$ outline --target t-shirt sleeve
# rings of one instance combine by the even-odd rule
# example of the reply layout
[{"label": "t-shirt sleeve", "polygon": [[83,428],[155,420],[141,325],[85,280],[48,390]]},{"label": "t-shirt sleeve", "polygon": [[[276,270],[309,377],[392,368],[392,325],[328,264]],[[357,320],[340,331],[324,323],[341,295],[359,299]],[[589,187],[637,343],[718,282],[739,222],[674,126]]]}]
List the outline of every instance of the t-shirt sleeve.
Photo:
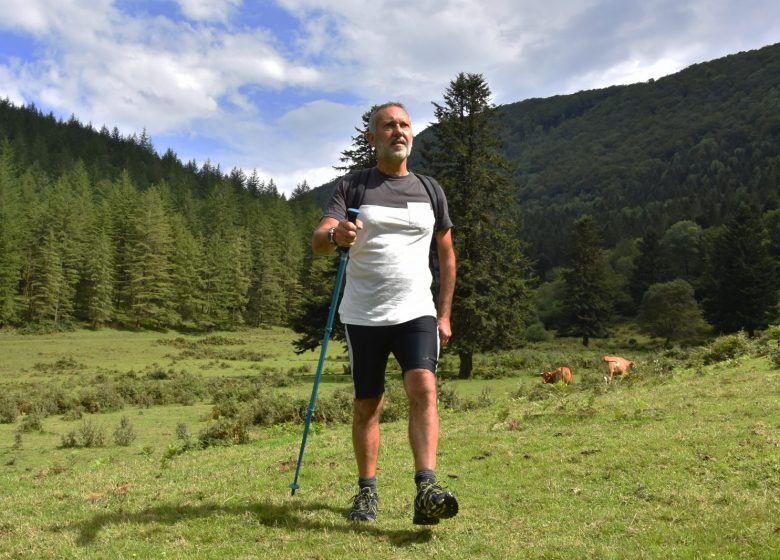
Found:
[{"label": "t-shirt sleeve", "polygon": [[345,181],[342,179],[338,179],[332,195],[325,207],[324,212],[322,217],[331,217],[340,221],[347,218],[347,213],[345,191]]},{"label": "t-shirt sleeve", "polygon": [[434,188],[438,189],[439,198],[442,209],[442,215],[441,224],[438,226],[437,231],[440,231],[453,228],[454,226],[449,215],[448,208],[448,203],[445,195],[441,187],[438,182],[434,182]]}]

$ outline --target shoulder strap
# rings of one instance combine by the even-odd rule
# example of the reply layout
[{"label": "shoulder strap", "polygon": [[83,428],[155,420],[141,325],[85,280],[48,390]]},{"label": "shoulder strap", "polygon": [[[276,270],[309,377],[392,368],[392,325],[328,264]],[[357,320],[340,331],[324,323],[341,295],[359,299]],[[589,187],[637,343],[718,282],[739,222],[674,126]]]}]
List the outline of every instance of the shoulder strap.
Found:
[{"label": "shoulder strap", "polygon": [[363,169],[357,172],[347,175],[344,180],[347,181],[347,193],[346,204],[347,208],[360,208],[362,203],[368,179],[371,169]]},{"label": "shoulder strap", "polygon": [[433,178],[426,175],[415,173],[424,186],[431,202],[435,216],[435,231],[438,231],[441,227],[443,219],[443,208],[439,192],[440,188]]}]

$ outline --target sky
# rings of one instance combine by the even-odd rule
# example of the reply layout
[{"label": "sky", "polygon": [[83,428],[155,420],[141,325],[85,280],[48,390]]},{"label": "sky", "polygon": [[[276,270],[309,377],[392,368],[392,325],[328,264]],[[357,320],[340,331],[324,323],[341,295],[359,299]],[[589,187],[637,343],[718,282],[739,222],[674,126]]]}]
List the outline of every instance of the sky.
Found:
[{"label": "sky", "polygon": [[305,179],[312,188],[335,178],[340,153],[350,146],[362,116],[373,104],[399,100],[407,106],[417,134],[434,120],[432,102],[441,102],[445,90],[459,72],[483,74],[497,105],[597,88],[656,79],[694,64],[780,42],[780,2],[773,0],[420,0],[404,3],[381,0],[0,0],[0,95],[18,106],[31,104],[66,121],[72,114],[83,123],[119,129],[124,136],[146,130],[159,154],[171,148],[182,161],[211,162],[227,173],[235,167],[274,181],[281,192],[289,193]]}]

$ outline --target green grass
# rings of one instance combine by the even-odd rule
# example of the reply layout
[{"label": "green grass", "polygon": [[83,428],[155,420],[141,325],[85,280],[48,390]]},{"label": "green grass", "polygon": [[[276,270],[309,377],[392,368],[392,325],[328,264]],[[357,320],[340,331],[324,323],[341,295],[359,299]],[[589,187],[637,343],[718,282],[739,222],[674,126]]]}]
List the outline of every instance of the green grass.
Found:
[{"label": "green grass", "polygon": [[[524,350],[526,354],[580,359],[573,387],[540,388],[531,363],[516,376],[492,380],[447,381],[459,395],[475,396],[489,386],[494,403],[470,412],[442,411],[438,475],[456,492],[462,505],[459,516],[430,529],[412,526],[413,470],[404,421],[384,423],[379,465],[380,516],[377,525],[356,525],[345,520],[356,478],[348,425],[313,426],[295,497],[289,495],[303,426],[289,425],[250,429],[252,443],[179,452],[176,427],[183,422],[193,434],[204,427],[212,406],[202,401],[190,406],[129,407],[106,414],[84,415],[111,433],[123,415],[130,419],[139,437],[128,447],[59,448],[62,435],[82,423],[51,416],[43,419],[43,432],[22,433],[22,449],[14,448],[14,435],[21,421],[0,426],[0,558],[383,558],[678,559],[778,559],[780,552],[780,375],[764,357],[740,358],[705,367],[689,367],[681,361],[672,373],[587,385],[588,368],[600,349],[583,350],[564,341]],[[145,361],[165,360],[155,351],[160,334],[86,331],[42,338],[0,334],[4,383],[15,370],[30,374],[32,361],[59,359],[65,350],[88,369],[143,369]],[[257,352],[278,352],[278,368],[294,367],[297,357],[283,349],[286,332],[279,330],[280,339],[264,345],[264,331],[233,333]],[[309,393],[308,378],[296,390]],[[116,365],[103,352],[114,350]],[[522,351],[504,359],[520,360]]]}]

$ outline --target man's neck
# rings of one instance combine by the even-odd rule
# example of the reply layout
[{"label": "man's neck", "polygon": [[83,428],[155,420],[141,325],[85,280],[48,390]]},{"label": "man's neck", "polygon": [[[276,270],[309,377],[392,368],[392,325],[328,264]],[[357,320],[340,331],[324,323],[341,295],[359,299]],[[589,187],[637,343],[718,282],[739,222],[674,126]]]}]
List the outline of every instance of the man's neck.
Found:
[{"label": "man's neck", "polygon": [[408,175],[407,162],[407,158],[398,163],[383,161],[379,161],[377,164],[377,168],[383,173],[390,176],[404,176]]}]

